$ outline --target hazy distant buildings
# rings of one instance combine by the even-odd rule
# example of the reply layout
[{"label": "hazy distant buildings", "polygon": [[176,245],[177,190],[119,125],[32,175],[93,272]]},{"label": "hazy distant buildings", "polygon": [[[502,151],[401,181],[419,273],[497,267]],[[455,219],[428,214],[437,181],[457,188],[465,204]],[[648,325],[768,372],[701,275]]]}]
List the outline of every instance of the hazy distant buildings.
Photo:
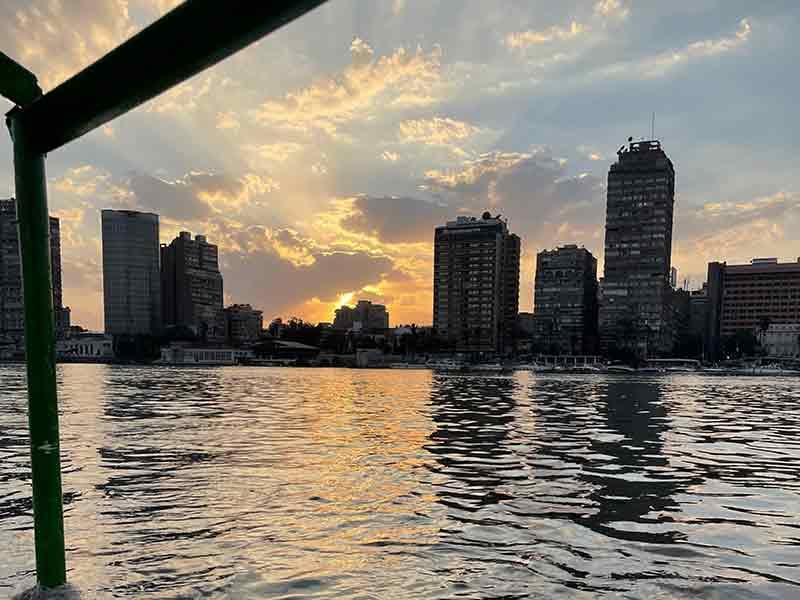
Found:
[{"label": "hazy distant buildings", "polygon": [[384,330],[389,328],[389,315],[385,306],[378,304],[374,304],[370,301],[360,299],[355,307],[343,306],[336,310],[333,325],[333,329],[344,330],[369,331]]},{"label": "hazy distant buildings", "polygon": [[604,278],[600,292],[599,323],[602,346],[608,352],[625,349],[640,354],[670,353],[675,340],[671,322],[673,312],[670,301],[671,259],[675,175],[672,163],[662,149],[659,141],[632,142],[618,151],[618,160],[610,168],[608,179],[605,247]]},{"label": "hazy distant buildings", "polygon": [[[0,341],[19,347],[24,343],[24,316],[23,293],[16,206],[15,198],[0,200]],[[50,248],[54,317],[54,323],[57,337],[61,337],[70,325],[68,308],[63,307],[60,232],[59,219],[50,216]]]},{"label": "hazy distant buildings", "polygon": [[505,352],[512,347],[514,327],[518,311],[519,289],[520,237],[509,232],[506,221],[487,212],[480,218],[462,216],[435,229],[435,246],[433,292],[433,322],[436,333],[459,352]]},{"label": "hazy distant buildings", "polygon": [[596,351],[597,327],[597,261],[589,251],[576,245],[566,245],[551,251],[545,250],[537,254],[537,261],[534,290],[534,338],[540,347],[544,347],[545,351],[557,354],[587,354]]},{"label": "hazy distant buildings", "polygon": [[258,341],[262,333],[263,325],[263,315],[262,311],[254,309],[248,304],[234,304],[224,309],[228,344],[239,346],[252,344]]},{"label": "hazy distant buildings", "polygon": [[800,323],[800,261],[781,263],[775,258],[755,258],[750,264],[730,265],[724,262],[713,262],[708,264],[708,303],[711,353],[713,357],[721,357],[724,339],[746,330],[756,334],[774,325],[788,325]]},{"label": "hazy distant buildings", "polygon": [[104,209],[102,213],[102,244],[104,315],[106,333],[117,335],[154,334],[161,330],[161,293],[159,259],[159,224],[158,215],[127,210],[114,210]]},{"label": "hazy distant buildings", "polygon": [[226,334],[225,316],[223,312],[223,280],[219,267],[217,246],[208,242],[204,235],[196,235],[194,240],[189,232],[182,232],[168,245],[161,245],[161,274],[162,318],[165,327],[177,326],[189,328],[205,341],[216,342],[224,341]]}]

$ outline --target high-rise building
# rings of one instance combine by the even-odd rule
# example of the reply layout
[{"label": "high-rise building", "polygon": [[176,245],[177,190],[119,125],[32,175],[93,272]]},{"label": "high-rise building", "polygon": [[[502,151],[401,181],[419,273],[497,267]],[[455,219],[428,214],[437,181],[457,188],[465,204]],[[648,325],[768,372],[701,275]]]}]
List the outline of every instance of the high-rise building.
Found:
[{"label": "high-rise building", "polygon": [[535,341],[549,351],[561,354],[587,354],[596,351],[597,327],[597,261],[588,250],[573,244],[563,246],[551,251],[545,250],[537,254],[537,263],[534,290],[534,315]]},{"label": "high-rise building", "polygon": [[223,279],[219,269],[217,246],[208,242],[204,235],[196,235],[194,240],[189,232],[182,232],[168,245],[161,245],[161,272],[162,318],[165,327],[177,326],[190,328],[205,341],[214,342],[224,341],[226,333],[225,318],[223,311]]},{"label": "high-rise building", "polygon": [[748,331],[756,335],[774,325],[800,324],[800,258],[795,262],[780,262],[775,258],[754,258],[750,264],[729,265],[724,262],[713,262],[708,264],[708,314],[710,334],[709,344],[712,358],[719,358],[722,353],[722,346],[725,339],[742,331]]},{"label": "high-rise building", "polygon": [[157,334],[161,329],[161,293],[159,259],[159,215],[128,210],[116,210],[104,209],[101,214],[102,234],[104,317],[106,333],[116,335]]},{"label": "high-rise building", "polygon": [[512,348],[514,325],[518,314],[519,291],[520,237],[509,232],[506,220],[486,212],[479,218],[462,216],[435,229],[435,245],[433,295],[433,321],[435,332],[459,352],[493,352],[504,353]]},{"label": "high-rise building", "polygon": [[[16,202],[14,198],[0,200],[0,337],[8,343],[20,346],[24,343],[24,315],[22,273],[20,258],[19,239],[17,223]],[[58,218],[49,217],[50,233],[50,253],[55,332],[57,337],[62,337],[69,326],[69,309],[63,307],[60,226]]]},{"label": "high-rise building", "polygon": [[234,304],[224,309],[226,321],[227,337],[227,341],[232,345],[237,346],[251,344],[257,342],[261,335],[263,327],[263,315],[262,311],[253,309],[251,305],[247,304]]},{"label": "high-rise building", "polygon": [[709,357],[709,302],[707,284],[703,284],[702,288],[698,290],[692,290],[690,293],[690,300],[689,333],[695,339],[700,341],[701,353],[704,358]]},{"label": "high-rise building", "polygon": [[360,299],[355,307],[343,306],[336,310],[333,326],[334,329],[345,330],[368,331],[383,330],[389,328],[389,315],[384,305],[374,304],[370,301]]},{"label": "high-rise building", "polygon": [[671,258],[675,175],[672,163],[658,141],[629,142],[618,151],[618,160],[609,168],[608,181],[605,244],[604,278],[600,292],[599,324],[602,347],[608,352],[625,349],[640,354],[650,355],[671,352],[675,339],[671,316],[673,312],[670,301]]}]

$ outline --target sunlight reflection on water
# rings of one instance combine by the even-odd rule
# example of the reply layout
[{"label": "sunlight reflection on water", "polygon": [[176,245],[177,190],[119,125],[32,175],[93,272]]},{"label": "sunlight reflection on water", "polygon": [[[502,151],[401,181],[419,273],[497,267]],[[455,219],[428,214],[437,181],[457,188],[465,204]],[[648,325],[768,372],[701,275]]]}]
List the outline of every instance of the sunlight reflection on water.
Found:
[{"label": "sunlight reflection on water", "polygon": [[[693,376],[629,379],[611,376],[444,376],[425,371],[381,371],[244,368],[180,369],[61,365],[59,375],[69,579],[83,598],[263,598],[354,597],[463,598],[514,597],[743,598],[800,597],[800,424],[796,379],[728,379]],[[0,559],[0,594],[8,598],[34,583],[24,373],[20,367],[0,365],[0,543],[7,553]]]}]

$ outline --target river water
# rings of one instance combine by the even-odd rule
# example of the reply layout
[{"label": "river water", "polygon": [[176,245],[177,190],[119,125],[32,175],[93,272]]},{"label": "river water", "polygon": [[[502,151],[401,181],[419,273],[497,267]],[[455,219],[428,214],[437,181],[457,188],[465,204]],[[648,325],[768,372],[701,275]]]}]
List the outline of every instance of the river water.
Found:
[{"label": "river water", "polygon": [[[67,556],[70,580],[80,598],[215,599],[314,598],[800,598],[800,380],[785,378],[728,378],[687,375],[655,378],[589,375],[444,376],[425,371],[241,368],[178,369],[64,364],[59,367]],[[35,582],[24,373],[20,366],[0,366],[0,597],[12,597]]]}]

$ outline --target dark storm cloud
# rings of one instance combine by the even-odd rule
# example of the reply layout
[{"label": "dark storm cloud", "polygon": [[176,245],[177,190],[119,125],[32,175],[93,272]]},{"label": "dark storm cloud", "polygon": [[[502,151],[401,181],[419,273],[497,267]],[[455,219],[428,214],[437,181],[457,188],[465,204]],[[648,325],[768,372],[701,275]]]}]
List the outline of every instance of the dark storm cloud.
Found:
[{"label": "dark storm cloud", "polygon": [[393,272],[393,264],[390,259],[359,253],[336,253],[315,255],[313,264],[307,266],[294,264],[271,252],[260,251],[247,254],[243,253],[229,254],[225,259],[225,280],[226,292],[238,299],[245,299],[265,310],[265,316],[284,315],[293,308],[312,298],[318,298],[324,302],[334,301],[340,294],[376,283]]},{"label": "dark storm cloud", "polygon": [[602,223],[604,206],[603,183],[599,177],[589,174],[569,175],[565,163],[542,150],[531,153],[513,153],[495,152],[465,163],[461,170],[448,172],[428,171],[425,184],[433,191],[443,192],[450,205],[475,213],[488,209],[509,218],[511,228],[519,233],[532,246],[572,241],[568,239],[559,239],[559,228],[566,225],[573,229],[577,228],[585,229],[594,227]]},{"label": "dark storm cloud", "polygon": [[423,200],[409,197],[391,197],[361,196],[355,199],[354,207],[359,212],[342,221],[342,226],[352,231],[375,235],[384,242],[405,243],[431,240],[434,227],[453,217],[453,213],[446,207]]},{"label": "dark storm cloud", "polygon": [[208,204],[197,197],[196,192],[190,182],[182,181],[171,183],[146,174],[136,173],[130,177],[129,185],[136,198],[137,204],[141,208],[153,211],[168,218],[186,220],[199,220],[210,216],[212,212]]}]

